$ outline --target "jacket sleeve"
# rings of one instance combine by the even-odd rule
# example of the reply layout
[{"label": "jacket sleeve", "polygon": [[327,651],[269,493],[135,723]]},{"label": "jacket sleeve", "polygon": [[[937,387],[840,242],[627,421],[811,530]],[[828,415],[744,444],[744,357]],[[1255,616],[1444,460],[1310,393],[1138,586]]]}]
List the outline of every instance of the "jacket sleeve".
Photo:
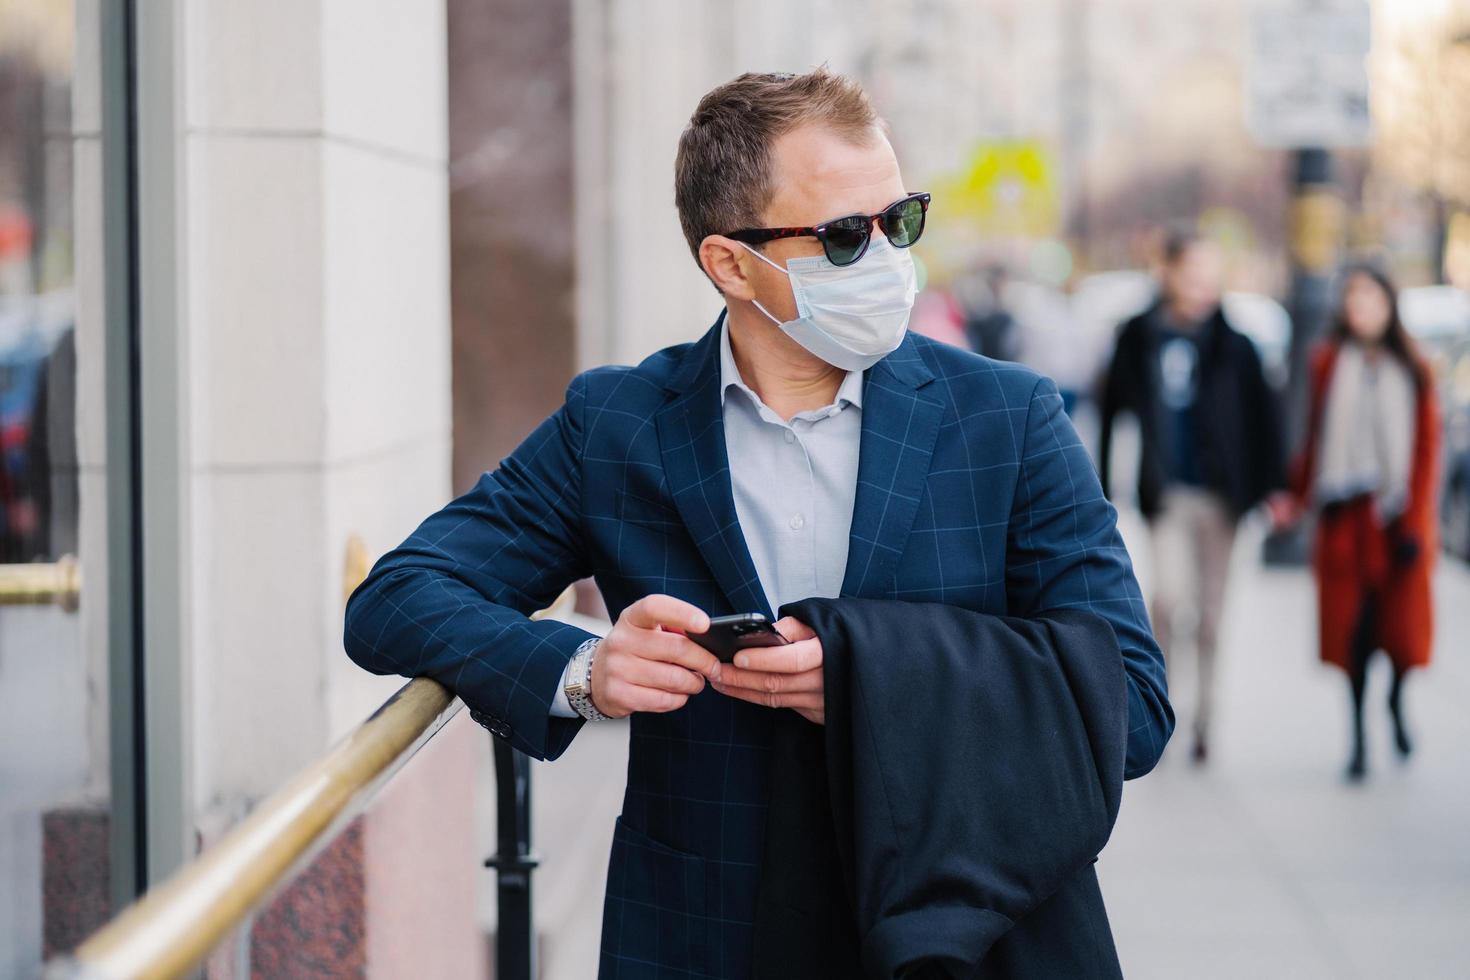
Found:
[{"label": "jacket sleeve", "polygon": [[518,749],[538,759],[556,758],[570,743],[582,720],[555,718],[548,714],[567,661],[588,632],[550,620],[530,621],[528,614],[551,603],[566,586],[590,573],[580,533],[581,460],[583,445],[584,381],[579,377],[570,386],[564,406],[546,420],[494,471],[483,474],[473,488],[425,520],[401,545],[384,556],[352,595],[346,610],[344,643],[351,660],[372,673],[432,677],[447,686]]},{"label": "jacket sleeve", "polygon": [[1290,465],[1288,488],[1301,506],[1306,506],[1312,494],[1317,445],[1319,438],[1329,372],[1333,356],[1331,348],[1324,344],[1312,350],[1308,357],[1308,392],[1305,424],[1301,444]]},{"label": "jacket sleeve", "polygon": [[1125,779],[1142,775],[1154,768],[1174,728],[1174,715],[1169,700],[1162,654],[1154,638],[1128,553],[1116,526],[1116,511],[1105,498],[1096,474],[1065,412],[1055,384],[1044,377],[1033,388],[1026,419],[1018,479],[1010,522],[1006,568],[1009,613],[1029,618],[1053,610],[1072,608],[1096,613],[1111,624],[1121,649],[1127,687],[1128,727]]},{"label": "jacket sleeve", "polygon": [[1245,364],[1245,410],[1250,413],[1249,429],[1258,454],[1256,486],[1252,487],[1253,495],[1260,499],[1286,486],[1286,465],[1278,398],[1267,382],[1261,360],[1252,342],[1242,337],[1241,355]]},{"label": "jacket sleeve", "polygon": [[1124,367],[1124,339],[1120,337],[1116,346],[1103,382],[1100,412],[1100,428],[1099,451],[1097,463],[1100,477],[1100,485],[1105,496],[1112,498],[1111,482],[1111,455],[1113,428],[1116,418],[1123,406],[1122,399],[1125,388],[1123,379]]}]

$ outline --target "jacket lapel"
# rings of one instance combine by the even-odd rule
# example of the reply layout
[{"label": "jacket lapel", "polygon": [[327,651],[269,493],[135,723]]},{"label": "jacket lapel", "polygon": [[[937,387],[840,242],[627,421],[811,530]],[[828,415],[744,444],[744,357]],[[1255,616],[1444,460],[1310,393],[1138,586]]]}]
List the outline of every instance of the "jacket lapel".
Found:
[{"label": "jacket lapel", "polygon": [[770,617],[774,614],[769,607],[740,528],[734,504],[720,398],[719,342],[724,313],[700,341],[688,348],[667,385],[676,395],[657,412],[656,425],[664,471],[673,500],[701,555],[735,612],[759,611]]},{"label": "jacket lapel", "polygon": [[944,407],[938,398],[922,390],[933,378],[910,334],[897,349],[868,371],[864,387],[858,477],[842,596],[883,597],[889,592],[896,563],[904,548],[923,493]]}]

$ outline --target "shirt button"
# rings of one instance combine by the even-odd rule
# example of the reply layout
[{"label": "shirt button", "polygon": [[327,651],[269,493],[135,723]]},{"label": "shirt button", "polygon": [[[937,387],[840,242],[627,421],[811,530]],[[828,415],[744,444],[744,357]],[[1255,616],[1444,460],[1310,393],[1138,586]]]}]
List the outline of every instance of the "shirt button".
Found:
[{"label": "shirt button", "polygon": [[788,430],[784,433],[784,437],[785,441],[789,444],[795,442],[795,437],[794,433]]},{"label": "shirt button", "polygon": [[804,516],[800,513],[796,513],[790,518],[789,525],[792,530],[800,530],[804,525]]}]

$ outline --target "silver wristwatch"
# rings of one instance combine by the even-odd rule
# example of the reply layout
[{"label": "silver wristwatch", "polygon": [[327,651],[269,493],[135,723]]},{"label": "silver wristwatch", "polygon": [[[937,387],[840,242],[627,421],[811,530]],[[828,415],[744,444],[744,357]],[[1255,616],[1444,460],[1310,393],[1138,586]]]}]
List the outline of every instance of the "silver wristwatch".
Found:
[{"label": "silver wristwatch", "polygon": [[571,708],[584,719],[592,721],[609,720],[609,717],[598,710],[593,701],[591,680],[593,663],[600,638],[593,636],[582,643],[574,653],[569,664],[564,691]]}]

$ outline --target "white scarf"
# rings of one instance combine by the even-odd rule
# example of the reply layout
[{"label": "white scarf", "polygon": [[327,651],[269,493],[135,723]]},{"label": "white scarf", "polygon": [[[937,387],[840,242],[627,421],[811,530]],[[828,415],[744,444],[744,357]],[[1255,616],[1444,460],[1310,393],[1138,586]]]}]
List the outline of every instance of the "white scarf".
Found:
[{"label": "white scarf", "polygon": [[1361,344],[1350,341],[1341,344],[1332,372],[1325,404],[1314,497],[1320,505],[1372,493],[1380,519],[1387,523],[1407,508],[1418,396],[1413,376],[1403,363],[1388,351],[1380,349],[1370,360]]}]

